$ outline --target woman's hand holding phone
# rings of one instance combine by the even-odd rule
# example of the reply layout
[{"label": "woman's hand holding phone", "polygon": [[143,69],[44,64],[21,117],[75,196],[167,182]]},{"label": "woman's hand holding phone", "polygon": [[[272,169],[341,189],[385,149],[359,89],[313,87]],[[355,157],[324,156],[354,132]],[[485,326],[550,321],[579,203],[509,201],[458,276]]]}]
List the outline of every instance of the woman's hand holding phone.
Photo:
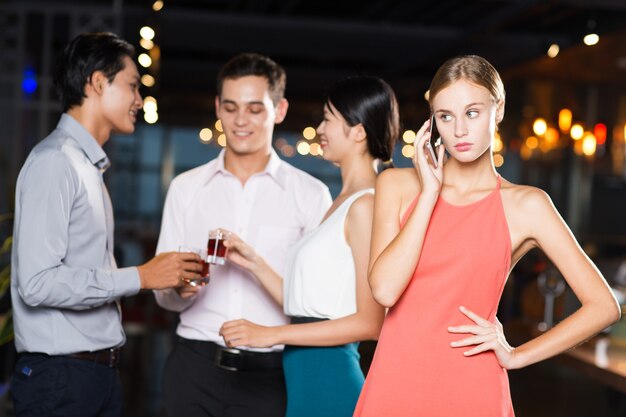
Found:
[{"label": "woman's hand holding phone", "polygon": [[431,120],[434,124],[434,120],[432,118],[425,122],[416,134],[414,145],[414,156],[413,161],[422,183],[422,192],[432,192],[439,193],[443,182],[443,164],[437,161],[443,161],[444,151],[443,146],[438,146],[436,150],[432,148],[431,140]]}]

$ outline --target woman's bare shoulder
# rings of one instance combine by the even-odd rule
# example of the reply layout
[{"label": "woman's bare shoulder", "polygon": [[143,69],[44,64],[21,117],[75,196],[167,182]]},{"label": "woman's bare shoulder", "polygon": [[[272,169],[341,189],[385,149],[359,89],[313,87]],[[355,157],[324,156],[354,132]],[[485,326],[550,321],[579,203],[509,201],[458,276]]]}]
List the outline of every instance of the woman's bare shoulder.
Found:
[{"label": "woman's bare shoulder", "polygon": [[420,190],[420,184],[415,168],[392,168],[384,171],[378,176],[376,187],[377,187],[377,192],[382,189],[404,197],[405,196],[410,195],[415,196]]},{"label": "woman's bare shoulder", "polygon": [[550,198],[547,193],[539,188],[533,186],[516,184],[502,178],[501,188],[503,201],[509,206],[525,212],[536,212],[548,209],[553,210],[554,207]]}]

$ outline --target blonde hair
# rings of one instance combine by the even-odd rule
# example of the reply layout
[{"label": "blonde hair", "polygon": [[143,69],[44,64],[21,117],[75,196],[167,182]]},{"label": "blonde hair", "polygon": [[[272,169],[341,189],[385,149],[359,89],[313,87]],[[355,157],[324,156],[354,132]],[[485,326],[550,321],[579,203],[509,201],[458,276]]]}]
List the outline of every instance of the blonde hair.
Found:
[{"label": "blonde hair", "polygon": [[495,103],[504,103],[505,97],[505,90],[500,76],[497,71],[488,61],[481,57],[476,55],[465,55],[449,59],[440,66],[431,82],[428,94],[428,100],[432,110],[432,103],[435,96],[442,90],[457,81],[463,79],[471,83],[487,89],[490,93]]}]

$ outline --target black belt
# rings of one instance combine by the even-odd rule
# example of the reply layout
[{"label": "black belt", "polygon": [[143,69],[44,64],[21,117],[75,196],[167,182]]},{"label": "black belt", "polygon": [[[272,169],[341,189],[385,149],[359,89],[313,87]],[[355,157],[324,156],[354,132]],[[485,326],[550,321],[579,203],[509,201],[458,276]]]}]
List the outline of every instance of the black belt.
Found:
[{"label": "black belt", "polygon": [[300,324],[318,322],[328,320],[330,320],[326,318],[308,317],[291,316],[290,319],[291,324]]},{"label": "black belt", "polygon": [[87,351],[61,355],[50,355],[42,353],[32,352],[23,352],[22,355],[39,356],[54,358],[70,358],[84,360],[104,365],[113,368],[117,367],[119,363],[121,355],[121,348],[109,348],[96,351]]},{"label": "black belt", "polygon": [[77,359],[85,360],[101,364],[113,368],[118,366],[120,360],[121,354],[121,350],[118,348],[110,348],[89,352],[91,351],[79,352],[75,353],[66,355],[65,356]]},{"label": "black belt", "polygon": [[258,352],[224,347],[213,342],[188,339],[179,337],[179,343],[190,348],[200,354],[212,358],[214,364],[220,368],[231,371],[238,371],[282,369],[282,352]]}]

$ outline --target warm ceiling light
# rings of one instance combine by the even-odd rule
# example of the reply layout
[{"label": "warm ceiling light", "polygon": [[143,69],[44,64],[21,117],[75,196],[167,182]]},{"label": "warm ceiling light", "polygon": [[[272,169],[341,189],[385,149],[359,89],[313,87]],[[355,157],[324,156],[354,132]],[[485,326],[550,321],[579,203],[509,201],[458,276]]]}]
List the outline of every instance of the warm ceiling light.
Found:
[{"label": "warm ceiling light", "polygon": [[559,138],[559,131],[554,128],[548,128],[544,136],[547,143],[551,146],[555,145],[557,142]]},{"label": "warm ceiling light", "polygon": [[142,53],[137,57],[139,64],[143,67],[148,68],[152,64],[152,60],[148,54]]},{"label": "warm ceiling light", "polygon": [[408,144],[412,144],[415,140],[416,134],[413,130],[405,130],[402,137],[404,142]]},{"label": "warm ceiling light", "polygon": [[525,144],[528,149],[534,149],[538,147],[539,142],[537,138],[533,136],[531,136],[526,139]]},{"label": "warm ceiling light", "polygon": [[570,135],[574,140],[578,140],[582,138],[584,133],[584,128],[579,124],[575,124],[571,127],[570,134]]},{"label": "warm ceiling light", "polygon": [[558,121],[559,127],[561,131],[565,133],[566,132],[571,128],[572,120],[572,112],[568,109],[563,109],[559,112]]},{"label": "warm ceiling light", "polygon": [[560,48],[558,44],[551,44],[549,48],[548,49],[547,54],[550,58],[554,58],[559,54]]},{"label": "warm ceiling light", "polygon": [[156,102],[148,101],[144,101],[143,110],[144,112],[148,113],[152,112],[156,112],[158,109],[157,104]]},{"label": "warm ceiling light", "polygon": [[158,120],[158,113],[156,112],[145,112],[144,115],[144,119],[147,123],[152,124],[156,123]]},{"label": "warm ceiling light", "polygon": [[212,139],[213,135],[213,133],[211,129],[207,128],[204,128],[199,132],[199,136],[202,142],[207,143]]},{"label": "warm ceiling light", "polygon": [[607,126],[602,123],[598,123],[594,126],[593,133],[596,139],[598,145],[602,145],[605,144],[607,137]]},{"label": "warm ceiling light", "polygon": [[150,40],[152,40],[153,39],[155,35],[155,30],[148,26],[145,26],[140,29],[140,36],[145,39]]},{"label": "warm ceiling light", "polygon": [[152,75],[148,74],[144,74],[141,78],[141,82],[144,86],[148,87],[152,87],[154,86],[156,81],[154,77]]},{"label": "warm ceiling light", "polygon": [[316,156],[321,155],[320,150],[321,152],[321,146],[317,143],[312,143],[310,146],[310,151],[311,155]]},{"label": "warm ceiling light", "polygon": [[310,146],[308,142],[304,141],[301,141],[297,143],[296,148],[298,153],[302,155],[306,155],[310,153]]},{"label": "warm ceiling light", "polygon": [[415,152],[414,146],[407,144],[402,147],[402,155],[407,158],[411,158],[414,156],[414,152]]},{"label": "warm ceiling light", "polygon": [[585,45],[590,46],[596,45],[599,41],[599,35],[594,33],[588,33],[583,39],[583,41]]},{"label": "warm ceiling light", "polygon": [[495,154],[493,157],[493,160],[495,167],[501,167],[504,163],[504,159],[503,155],[499,154]]},{"label": "warm ceiling light", "polygon": [[501,152],[503,150],[504,146],[503,142],[499,134],[496,134],[493,141],[492,147],[492,151],[495,153]]},{"label": "warm ceiling light", "polygon": [[314,139],[316,135],[316,130],[312,127],[308,126],[310,127],[306,127],[303,131],[302,134],[305,139],[310,140]]},{"label": "warm ceiling light", "polygon": [[144,39],[146,38],[141,38],[139,42],[142,47],[147,50],[149,50],[153,48],[154,47],[154,43],[152,40]]},{"label": "warm ceiling light", "polygon": [[596,148],[596,138],[592,133],[588,132],[584,135],[582,142],[582,150],[583,154],[587,156],[591,156],[595,154]]},{"label": "warm ceiling light", "polygon": [[533,131],[536,135],[540,136],[544,135],[547,129],[547,125],[546,121],[542,118],[538,118],[534,121],[533,126]]},{"label": "warm ceiling light", "polygon": [[153,3],[152,7],[154,11],[159,11],[164,7],[164,3],[162,0],[158,0]]}]

